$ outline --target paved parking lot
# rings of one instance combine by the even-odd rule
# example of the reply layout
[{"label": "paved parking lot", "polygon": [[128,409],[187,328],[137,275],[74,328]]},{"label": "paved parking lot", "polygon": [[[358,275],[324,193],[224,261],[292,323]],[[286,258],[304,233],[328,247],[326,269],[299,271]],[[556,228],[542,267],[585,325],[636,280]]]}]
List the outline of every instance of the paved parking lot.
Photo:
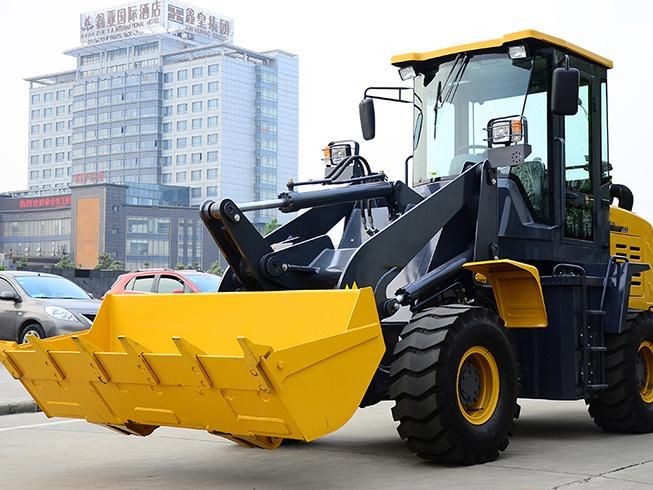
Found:
[{"label": "paved parking lot", "polygon": [[148,438],[125,437],[84,422],[58,419],[48,420],[42,413],[0,416],[0,479],[2,488],[141,488],[145,487],[257,489],[306,488],[487,488],[645,489],[653,487],[653,435],[623,436],[603,433],[592,424],[582,402],[546,402],[524,401],[518,433],[505,453],[496,462],[474,467],[450,467],[423,462],[409,453],[397,435],[390,414],[390,402],[361,410],[341,431],[310,444],[295,443],[273,451],[244,449],[222,439],[203,432],[177,429],[160,429]]}]

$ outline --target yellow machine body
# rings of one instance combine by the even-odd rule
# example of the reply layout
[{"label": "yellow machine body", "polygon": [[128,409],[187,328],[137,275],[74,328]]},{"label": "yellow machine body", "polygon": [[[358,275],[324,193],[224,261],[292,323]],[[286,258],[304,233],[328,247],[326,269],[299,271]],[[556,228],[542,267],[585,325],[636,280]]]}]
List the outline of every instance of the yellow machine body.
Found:
[{"label": "yellow machine body", "polygon": [[[611,227],[610,245],[611,255],[621,256],[633,263],[643,263],[648,264],[653,263],[653,228],[649,222],[633,213],[623,209],[612,206],[610,210],[609,218]],[[649,310],[653,308],[653,272],[649,271],[634,274],[631,281],[629,308],[640,310]]]},{"label": "yellow machine body", "polygon": [[31,338],[28,344],[19,345],[7,342],[0,344],[0,359],[13,376],[18,378],[48,416],[79,418],[124,432],[146,435],[159,426],[173,426],[206,430],[247,445],[276,447],[284,437],[309,441],[338,429],[351,417],[359,405],[385,350],[373,294],[370,288],[348,290],[149,295],[107,295],[91,329],[85,332],[44,340]]}]

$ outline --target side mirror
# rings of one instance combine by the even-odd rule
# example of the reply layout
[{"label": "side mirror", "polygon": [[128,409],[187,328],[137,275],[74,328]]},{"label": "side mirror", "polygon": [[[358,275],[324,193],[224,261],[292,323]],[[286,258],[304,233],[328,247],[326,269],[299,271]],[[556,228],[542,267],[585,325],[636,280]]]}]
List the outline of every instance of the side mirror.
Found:
[{"label": "side mirror", "polygon": [[580,79],[580,74],[578,70],[574,68],[557,68],[553,70],[551,93],[551,108],[553,113],[557,115],[575,115],[578,111],[578,99]]},{"label": "side mirror", "polygon": [[12,301],[16,302],[20,301],[20,297],[15,293],[10,291],[4,291],[0,292],[0,300],[8,301]]},{"label": "side mirror", "polygon": [[375,136],[375,115],[373,99],[369,98],[364,98],[359,104],[359,113],[362,133],[365,140],[372,140]]}]

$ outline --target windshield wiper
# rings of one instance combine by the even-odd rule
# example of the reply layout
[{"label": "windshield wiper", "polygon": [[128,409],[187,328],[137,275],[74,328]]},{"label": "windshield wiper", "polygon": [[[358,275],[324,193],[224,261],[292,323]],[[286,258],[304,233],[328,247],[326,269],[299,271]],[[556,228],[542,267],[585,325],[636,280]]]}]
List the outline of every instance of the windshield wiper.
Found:
[{"label": "windshield wiper", "polygon": [[[433,138],[436,139],[437,129],[437,120],[438,112],[444,103],[452,99],[457,88],[457,84],[460,79],[470,57],[465,53],[459,53],[455,59],[451,68],[443,84],[440,80],[438,83],[435,103],[434,106],[434,131]],[[460,63],[460,67],[454,78],[449,85],[450,78]],[[442,85],[446,87],[449,84],[445,95],[442,99]]]}]

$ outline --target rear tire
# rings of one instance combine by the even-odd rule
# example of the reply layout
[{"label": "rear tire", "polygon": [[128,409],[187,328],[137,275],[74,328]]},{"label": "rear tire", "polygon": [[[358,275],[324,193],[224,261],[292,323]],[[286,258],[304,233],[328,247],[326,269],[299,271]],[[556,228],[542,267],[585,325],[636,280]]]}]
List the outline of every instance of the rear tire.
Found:
[{"label": "rear tire", "polygon": [[400,342],[396,345],[391,372],[390,396],[397,402],[393,410],[393,418],[400,422],[398,432],[410,450],[422,458],[434,461],[459,464],[476,464],[494,460],[507,447],[519,409],[517,402],[517,370],[514,352],[498,316],[485,308],[451,305],[427,310],[419,314],[403,329]]},{"label": "rear tire", "polygon": [[24,327],[21,331],[18,342],[19,344],[23,344],[27,342],[27,337],[34,336],[42,339],[46,337],[45,333],[42,327],[37,323],[30,323]]},{"label": "rear tire", "polygon": [[623,333],[612,335],[606,335],[606,380],[609,388],[600,393],[597,399],[589,401],[589,413],[599,427],[609,432],[626,433],[644,433],[653,432],[653,314],[645,311],[626,324]]}]

